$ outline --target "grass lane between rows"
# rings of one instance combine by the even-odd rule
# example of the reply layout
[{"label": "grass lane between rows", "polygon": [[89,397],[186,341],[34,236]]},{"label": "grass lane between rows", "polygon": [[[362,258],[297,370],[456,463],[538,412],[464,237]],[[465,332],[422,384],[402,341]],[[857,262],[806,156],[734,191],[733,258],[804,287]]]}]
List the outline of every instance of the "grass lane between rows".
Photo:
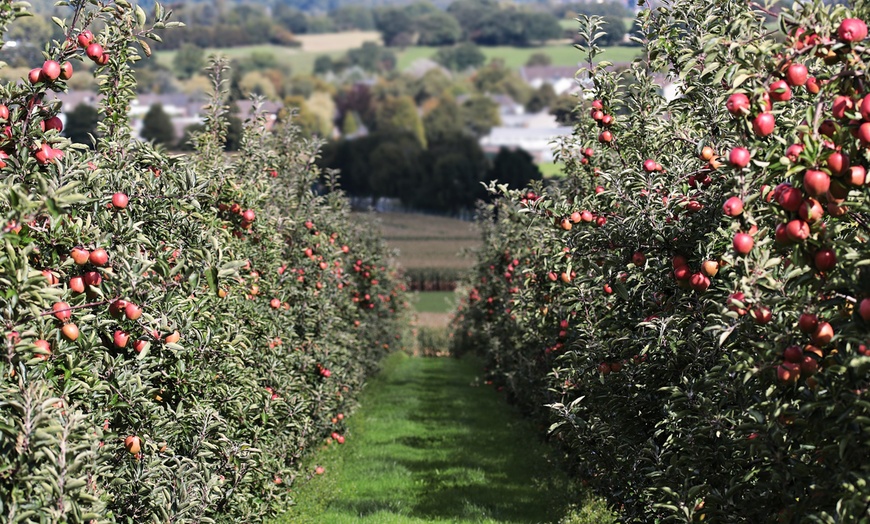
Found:
[{"label": "grass lane between rows", "polygon": [[534,523],[541,522],[604,523],[614,520],[602,503],[589,500],[583,507],[571,507],[570,502],[577,499],[575,486],[547,455],[553,451],[541,442],[534,427],[505,402],[501,395],[481,382],[481,367],[472,359],[410,357],[399,352],[388,358],[383,372],[366,387],[359,411],[347,419],[346,444],[333,444],[317,455],[309,470],[323,465],[325,474],[298,481],[297,505],[275,523],[413,523],[432,522],[473,523]]}]

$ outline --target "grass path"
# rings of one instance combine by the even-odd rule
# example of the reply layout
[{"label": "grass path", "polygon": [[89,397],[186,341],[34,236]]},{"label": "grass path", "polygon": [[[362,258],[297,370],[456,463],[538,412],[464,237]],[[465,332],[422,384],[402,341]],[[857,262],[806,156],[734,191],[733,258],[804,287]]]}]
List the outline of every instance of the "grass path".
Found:
[{"label": "grass path", "polygon": [[[343,445],[333,444],[315,458],[327,473],[301,482],[294,509],[273,523],[370,523],[375,524],[440,522],[463,523],[523,523],[558,522],[569,510],[572,488],[565,475],[547,461],[547,450],[531,427],[494,390],[480,382],[480,370],[474,361],[449,358],[422,358],[396,354],[388,359],[384,372],[368,386],[361,400],[361,409],[348,419],[347,442]],[[611,522],[601,503],[579,510],[587,515],[571,522]]]}]

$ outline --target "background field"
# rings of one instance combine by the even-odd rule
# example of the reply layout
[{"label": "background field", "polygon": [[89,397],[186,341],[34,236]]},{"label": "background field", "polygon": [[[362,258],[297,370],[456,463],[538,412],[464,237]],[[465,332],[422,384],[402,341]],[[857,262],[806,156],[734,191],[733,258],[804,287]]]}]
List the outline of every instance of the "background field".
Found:
[{"label": "background field", "polygon": [[473,258],[461,256],[464,251],[477,248],[480,244],[479,234],[476,229],[474,223],[443,217],[419,214],[389,213],[376,213],[365,215],[374,216],[389,247],[399,250],[398,262],[406,269],[438,268],[447,269],[463,269],[470,268],[473,262]]},{"label": "background field", "polygon": [[[361,46],[364,41],[380,41],[380,34],[372,32],[352,32],[306,36],[306,42],[301,49],[268,44],[217,49],[213,48],[206,49],[206,56],[217,53],[225,56],[230,59],[245,59],[255,53],[270,53],[275,57],[276,65],[295,74],[310,74],[313,70],[314,60],[321,55],[329,55],[336,59],[348,50]],[[508,67],[517,68],[522,67],[533,53],[544,53],[550,56],[555,66],[576,66],[583,57],[569,42],[544,46],[521,48],[501,46],[480,48],[488,59],[496,58],[503,59]],[[398,60],[397,69],[405,69],[419,58],[431,58],[437,51],[438,47],[409,47],[403,50],[395,50]],[[636,56],[639,48],[623,47],[610,47],[596,57],[596,61],[607,60],[615,63],[632,61]],[[171,67],[176,51],[158,51],[154,54],[159,63],[167,67]]]}]

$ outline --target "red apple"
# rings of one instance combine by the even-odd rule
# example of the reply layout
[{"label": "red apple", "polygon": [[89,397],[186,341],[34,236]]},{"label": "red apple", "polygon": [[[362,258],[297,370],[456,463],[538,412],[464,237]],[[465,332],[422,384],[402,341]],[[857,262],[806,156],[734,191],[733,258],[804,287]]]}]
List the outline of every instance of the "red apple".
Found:
[{"label": "red apple", "polygon": [[88,271],[83,276],[84,283],[89,286],[98,287],[102,281],[102,277],[100,273],[96,271]]},{"label": "red apple", "polygon": [[798,345],[793,345],[788,347],[784,350],[783,357],[785,361],[793,363],[799,363],[803,360],[804,352]]},{"label": "red apple", "polygon": [[803,179],[803,186],[806,192],[812,196],[819,197],[828,192],[831,184],[830,177],[822,171],[813,169],[808,169],[805,173]]},{"label": "red apple", "polygon": [[763,112],[754,119],[752,123],[753,132],[758,136],[765,137],[773,133],[775,126],[775,118],[773,114],[768,112]]},{"label": "red apple", "polygon": [[94,36],[91,31],[86,30],[78,34],[77,39],[78,45],[83,48],[87,47],[93,42]]},{"label": "red apple", "polygon": [[804,64],[798,63],[792,63],[786,71],[786,80],[790,86],[801,86],[805,85],[808,79],[808,69]]},{"label": "red apple", "polygon": [[809,93],[813,94],[817,94],[821,91],[821,86],[818,80],[814,77],[809,77],[806,84],[806,88]]},{"label": "red apple", "polygon": [[112,317],[117,319],[122,316],[127,304],[127,301],[119,299],[112,302],[109,306],[109,312]]},{"label": "red apple", "polygon": [[832,109],[832,114],[835,118],[840,119],[845,118],[846,111],[851,111],[854,107],[855,104],[851,97],[841,95],[836,97],[833,102]]},{"label": "red apple", "polygon": [[791,384],[796,382],[800,377],[800,368],[798,364],[790,362],[785,362],[777,367],[777,377],[779,381],[785,384]]},{"label": "red apple", "polygon": [[636,266],[641,267],[645,265],[646,258],[644,254],[639,251],[635,251],[632,256],[632,263]]},{"label": "red apple", "polygon": [[751,156],[749,150],[745,148],[741,147],[735,147],[730,151],[729,156],[729,163],[738,168],[744,168],[749,165],[750,160]]},{"label": "red apple", "polygon": [[736,252],[744,255],[749,253],[752,249],[754,245],[754,241],[752,237],[748,234],[740,232],[742,233],[736,233],[733,239],[733,246]]},{"label": "red apple", "polygon": [[824,346],[831,342],[834,336],[834,332],[832,326],[827,322],[819,322],[818,326],[811,336],[814,344],[818,346]]},{"label": "red apple", "polygon": [[820,203],[815,199],[811,198],[807,198],[802,204],[799,210],[799,214],[800,218],[810,224],[812,224],[816,222],[824,216],[824,211]]},{"label": "red apple", "polygon": [[813,333],[817,329],[819,322],[818,318],[815,314],[807,313],[802,313],[799,318],[798,325],[800,330],[805,333]]},{"label": "red apple", "polygon": [[726,200],[723,206],[723,211],[726,216],[732,216],[730,217],[739,216],[743,211],[743,202],[738,196],[733,196]]},{"label": "red apple", "polygon": [[835,252],[832,249],[824,248],[817,251],[814,256],[814,263],[817,269],[823,272],[832,270],[836,266],[837,260]]},{"label": "red apple", "polygon": [[756,323],[762,325],[769,323],[772,319],[772,313],[770,309],[762,305],[757,305],[752,311],[752,315]]},{"label": "red apple", "polygon": [[819,366],[817,360],[813,356],[809,355],[804,355],[800,363],[800,371],[801,375],[808,377],[814,375],[818,370]]},{"label": "red apple", "polygon": [[792,91],[787,82],[783,80],[778,80],[770,84],[769,93],[770,99],[776,102],[782,102],[790,100],[792,97]]},{"label": "red apple", "polygon": [[864,298],[859,305],[858,311],[861,318],[866,322],[870,322],[870,298]]},{"label": "red apple", "polygon": [[35,68],[30,70],[28,74],[28,79],[31,84],[36,84],[43,81],[44,77],[41,68]]},{"label": "red apple", "polygon": [[846,174],[845,181],[848,185],[856,186],[860,186],[865,184],[867,180],[866,170],[863,166],[857,165],[849,167],[849,172]]},{"label": "red apple", "polygon": [[69,304],[65,302],[57,302],[52,305],[53,314],[58,320],[65,321],[71,318],[71,312]]},{"label": "red apple", "polygon": [[63,130],[63,124],[60,118],[56,116],[50,118],[43,121],[42,126],[44,131],[54,130],[59,132]]},{"label": "red apple", "polygon": [[864,122],[860,124],[860,125],[856,133],[857,137],[865,147],[870,145],[870,122]]},{"label": "red apple", "polygon": [[643,168],[647,173],[651,173],[655,171],[656,171],[656,167],[657,165],[655,161],[650,159],[646,159],[643,164]]},{"label": "red apple", "polygon": [[130,453],[135,455],[139,453],[141,449],[141,441],[139,437],[135,436],[127,436],[124,441],[124,445],[126,450]]},{"label": "red apple", "polygon": [[793,144],[789,146],[786,152],[786,157],[793,162],[797,162],[800,156],[804,149],[804,146],[801,144]]},{"label": "red apple", "polygon": [[843,20],[838,28],[837,33],[840,40],[848,43],[860,41],[866,38],[868,33],[868,29],[866,24],[863,20],[855,18],[849,18]]},{"label": "red apple", "polygon": [[73,323],[68,323],[63,326],[61,330],[64,337],[71,341],[76,341],[80,333],[78,327]]},{"label": "red apple", "polygon": [[43,63],[42,69],[42,74],[48,81],[53,82],[59,78],[61,73],[61,68],[60,64],[56,61],[52,60],[48,60]]},{"label": "red apple", "polygon": [[800,190],[789,185],[780,185],[774,193],[776,199],[780,206],[787,211],[794,212],[798,210],[803,202],[803,196]]},{"label": "red apple", "polygon": [[786,234],[790,240],[797,242],[805,240],[810,236],[810,230],[809,226],[805,221],[798,219],[793,219],[786,224]]},{"label": "red apple", "polygon": [[706,291],[709,287],[711,283],[710,279],[701,273],[695,273],[690,277],[689,283],[693,290],[700,292]]},{"label": "red apple", "polygon": [[691,278],[692,274],[691,270],[688,265],[684,265],[674,269],[674,276],[676,280],[685,281],[689,280]]},{"label": "red apple", "polygon": [[730,95],[726,102],[726,108],[733,116],[739,116],[748,113],[751,105],[748,97],[742,93],[735,93]]},{"label": "red apple", "polygon": [[94,265],[100,267],[105,266],[108,262],[108,255],[105,249],[99,248],[90,253],[89,257],[89,261]]},{"label": "red apple", "polygon": [[119,329],[114,331],[113,338],[113,342],[116,347],[120,349],[126,347],[129,339],[129,334],[122,330]]},{"label": "red apple", "polygon": [[599,142],[604,143],[608,143],[612,142],[613,138],[611,131],[607,130],[605,130],[600,133],[598,138]]},{"label": "red apple", "polygon": [[701,273],[708,277],[715,277],[719,270],[719,263],[713,260],[705,260],[701,265]]},{"label": "red apple", "polygon": [[129,199],[126,194],[121,192],[113,193],[112,200],[112,204],[114,208],[119,209],[124,209],[128,206]]},{"label": "red apple", "polygon": [[68,80],[72,77],[73,73],[73,65],[69,62],[65,62],[61,65],[61,69],[59,77],[63,80]]},{"label": "red apple", "polygon": [[745,314],[747,310],[741,306],[745,306],[745,297],[744,293],[740,292],[736,292],[731,294],[730,294],[728,300],[727,298],[726,304],[729,310],[737,312],[741,316]]},{"label": "red apple", "polygon": [[128,302],[124,309],[124,313],[127,319],[134,321],[141,317],[142,311],[140,307],[135,304]]},{"label": "red apple", "polygon": [[0,105],[0,121],[6,121],[9,119],[10,113],[8,107],[5,105]]},{"label": "red apple", "polygon": [[83,293],[85,290],[85,285],[83,277],[79,276],[75,276],[70,279],[69,283],[69,287],[73,292],[78,293]]},{"label": "red apple", "polygon": [[246,209],[242,214],[242,217],[244,221],[248,222],[252,222],[255,220],[256,216],[254,211],[250,209]]},{"label": "red apple", "polygon": [[845,154],[838,151],[835,151],[828,156],[826,163],[830,171],[832,176],[839,176],[849,169],[850,165],[850,158],[848,154]]},{"label": "red apple", "polygon": [[92,60],[96,62],[102,58],[103,54],[103,49],[101,45],[97,43],[93,43],[88,45],[86,49],[86,55]]}]

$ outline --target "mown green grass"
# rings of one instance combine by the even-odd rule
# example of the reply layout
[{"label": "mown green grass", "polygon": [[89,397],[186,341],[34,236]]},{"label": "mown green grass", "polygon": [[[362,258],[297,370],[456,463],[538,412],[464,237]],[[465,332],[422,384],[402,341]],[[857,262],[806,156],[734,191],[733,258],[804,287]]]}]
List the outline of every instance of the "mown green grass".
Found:
[{"label": "mown green grass", "polygon": [[561,162],[545,162],[537,165],[542,174],[543,178],[560,178],[564,176],[563,172],[564,166]]},{"label": "mown green grass", "polygon": [[[244,60],[256,53],[268,53],[274,56],[276,66],[294,74],[310,74],[313,70],[314,63],[317,57],[325,54],[337,59],[347,51],[305,51],[295,48],[267,44],[263,45],[245,46],[229,48],[209,48],[205,50],[206,57],[212,54],[222,55],[230,59]],[[569,43],[522,48],[504,46],[488,47],[481,47],[487,60],[498,58],[504,60],[507,66],[513,68],[522,67],[533,53],[544,53],[550,56],[554,66],[576,66],[583,58],[582,54]],[[397,55],[397,69],[402,70],[406,68],[419,58],[432,58],[439,48],[428,46],[414,46],[402,50],[394,49]],[[615,63],[632,61],[637,55],[640,48],[615,46],[608,48],[601,54],[596,57],[596,61],[607,60]],[[156,51],[155,58],[161,64],[171,68],[176,51]]]},{"label": "mown green grass", "polygon": [[[520,48],[504,46],[480,47],[488,61],[494,58],[503,59],[507,67],[516,68],[523,67],[533,53],[544,53],[551,57],[553,66],[575,66],[585,58],[572,44],[565,43],[545,46]],[[417,47],[409,47],[399,54],[397,68],[403,70],[419,58],[432,58],[438,50],[438,47],[419,46]],[[606,60],[615,63],[632,61],[639,54],[639,48],[618,46],[608,48],[596,57],[596,61]]]},{"label": "mown green grass", "polygon": [[396,353],[389,358],[384,372],[368,386],[362,397],[360,410],[347,419],[347,444],[333,445],[316,457],[316,463],[325,467],[326,474],[297,482],[296,505],[273,523],[370,524],[447,522],[456,523],[524,523],[557,522],[569,512],[584,519],[570,522],[606,523],[615,521],[599,501],[573,510],[569,505],[578,492],[563,472],[548,459],[548,450],[536,435],[535,429],[502,399],[501,395],[480,381],[481,369],[477,362],[465,359],[412,357]]},{"label": "mown green grass", "polygon": [[416,311],[422,313],[447,313],[452,311],[456,303],[455,293],[451,291],[429,291],[425,292],[420,292],[415,295],[413,299],[413,305]]}]

